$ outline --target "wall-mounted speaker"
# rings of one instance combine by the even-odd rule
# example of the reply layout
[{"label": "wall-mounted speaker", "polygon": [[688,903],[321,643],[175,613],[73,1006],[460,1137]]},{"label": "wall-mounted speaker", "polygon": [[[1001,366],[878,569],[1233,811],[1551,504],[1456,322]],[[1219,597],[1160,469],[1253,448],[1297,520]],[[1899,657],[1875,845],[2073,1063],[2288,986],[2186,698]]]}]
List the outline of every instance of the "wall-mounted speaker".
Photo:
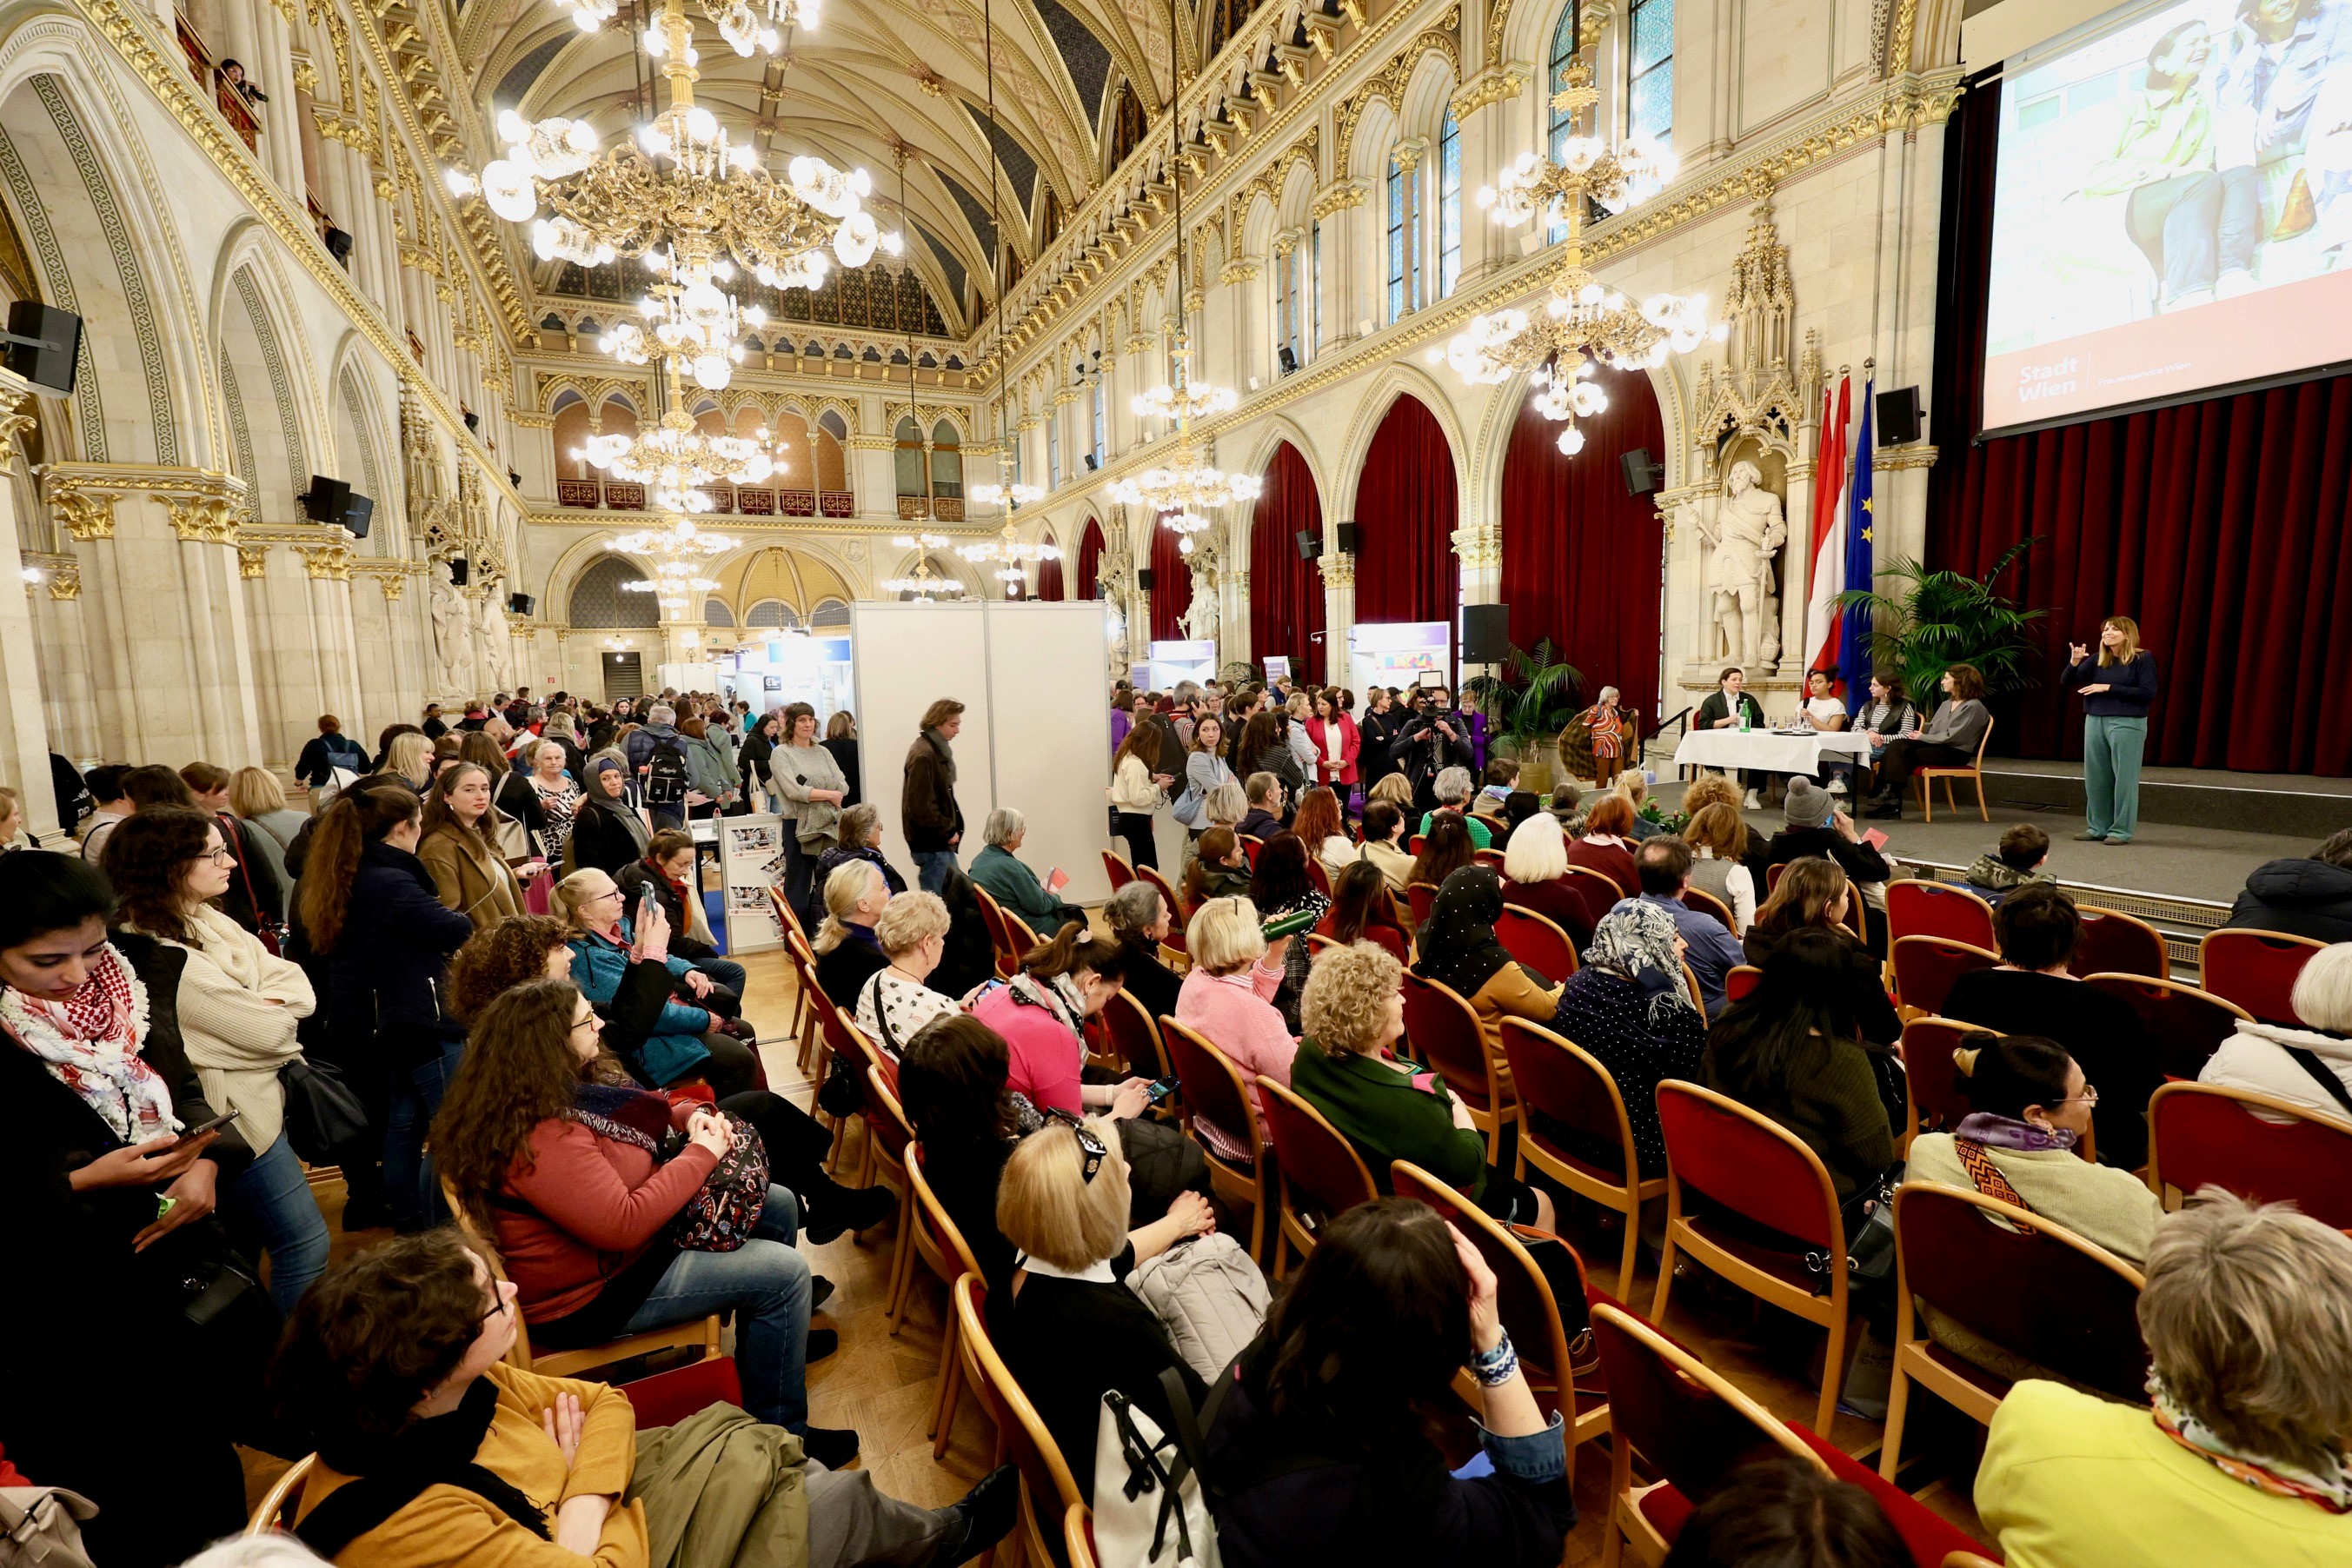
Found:
[{"label": "wall-mounted speaker", "polygon": [[461,409],[461,416],[463,422],[469,432],[478,433],[480,422],[480,416],[474,411]]},{"label": "wall-mounted speaker", "polygon": [[1298,367],[1298,362],[1295,352],[1291,346],[1285,344],[1278,347],[1278,361],[1282,374],[1288,374],[1296,372]]},{"label": "wall-mounted speaker", "polygon": [[26,379],[35,391],[59,396],[69,395],[74,386],[83,321],[79,315],[37,300],[22,300],[12,302],[7,313],[5,362],[9,369]]},{"label": "wall-mounted speaker", "polygon": [[331,226],[324,232],[323,239],[325,247],[335,260],[348,269],[355,238],[350,232]]},{"label": "wall-mounted speaker", "polygon": [[1084,466],[1088,472],[1098,470],[1099,461],[1097,455],[1090,451],[1084,455]]},{"label": "wall-mounted speaker", "polygon": [[1147,593],[1151,591],[1154,585],[1155,574],[1151,568],[1144,567],[1137,571],[1137,585],[1139,590]]},{"label": "wall-mounted speaker", "polygon": [[469,563],[464,556],[452,557],[449,562],[450,580],[453,585],[462,587],[467,584],[469,578]]},{"label": "wall-mounted speaker", "polygon": [[1918,440],[1923,433],[1923,416],[1918,388],[1915,385],[1879,393],[1876,403],[1876,442],[1881,445],[1902,445]]},{"label": "wall-mounted speaker", "polygon": [[1461,660],[1465,663],[1497,663],[1507,658],[1509,647],[1508,606],[1501,604],[1464,605],[1461,610]]},{"label": "wall-mounted speaker", "polygon": [[1359,524],[1353,521],[1340,521],[1335,527],[1335,542],[1339,552],[1352,556],[1359,552]]},{"label": "wall-mounted speaker", "polygon": [[1654,493],[1662,487],[1664,467],[1654,460],[1647,448],[1635,448],[1622,455],[1620,461],[1626,489],[1630,497]]},{"label": "wall-mounted speaker", "polygon": [[510,595],[508,606],[511,614],[528,617],[533,614],[536,603],[534,595],[522,593]]},{"label": "wall-mounted speaker", "polygon": [[1323,553],[1324,546],[1320,535],[1313,530],[1300,530],[1295,533],[1295,543],[1302,560],[1314,560]]},{"label": "wall-mounted speaker", "polygon": [[321,523],[341,523],[348,510],[352,492],[349,483],[328,476],[314,474],[302,500],[303,514],[311,521]]},{"label": "wall-mounted speaker", "polygon": [[357,540],[368,537],[374,503],[372,498],[355,492],[351,496],[341,521],[344,528]]}]

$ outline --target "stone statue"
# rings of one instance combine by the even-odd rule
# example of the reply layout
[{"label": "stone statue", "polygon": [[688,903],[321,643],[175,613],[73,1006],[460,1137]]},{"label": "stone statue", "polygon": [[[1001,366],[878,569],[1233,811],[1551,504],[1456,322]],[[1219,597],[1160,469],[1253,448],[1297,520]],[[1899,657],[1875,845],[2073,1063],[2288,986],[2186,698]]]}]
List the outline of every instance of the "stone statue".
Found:
[{"label": "stone statue", "polygon": [[509,687],[509,668],[511,653],[511,636],[504,610],[494,596],[486,595],[482,601],[478,622],[481,637],[481,680],[487,685],[502,689]]},{"label": "stone statue", "polygon": [[1711,521],[1702,513],[1698,520],[1701,532],[1714,547],[1709,579],[1712,615],[1719,634],[1708,657],[1743,665],[1762,660],[1769,623],[1767,606],[1776,598],[1773,559],[1787,541],[1787,530],[1780,499],[1761,486],[1761,471],[1754,462],[1743,458],[1733,465],[1726,478],[1726,489]]},{"label": "stone statue", "polygon": [[438,565],[431,574],[430,615],[439,695],[467,696],[472,676],[471,635],[463,598]]},{"label": "stone statue", "polygon": [[1186,633],[1191,639],[1214,641],[1219,632],[1219,609],[1213,573],[1195,574],[1192,600],[1183,620]]}]

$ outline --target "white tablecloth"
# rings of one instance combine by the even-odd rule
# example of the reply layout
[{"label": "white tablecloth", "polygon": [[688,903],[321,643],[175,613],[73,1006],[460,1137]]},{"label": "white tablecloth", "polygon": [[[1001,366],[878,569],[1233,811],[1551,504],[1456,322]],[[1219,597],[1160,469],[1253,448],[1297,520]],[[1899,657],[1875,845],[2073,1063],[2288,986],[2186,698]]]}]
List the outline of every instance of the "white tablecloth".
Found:
[{"label": "white tablecloth", "polygon": [[1818,773],[1822,753],[1867,761],[1870,748],[1866,734],[1847,731],[1785,734],[1761,730],[1726,729],[1688,731],[1677,747],[1674,765],[1751,770],[1811,775]]}]

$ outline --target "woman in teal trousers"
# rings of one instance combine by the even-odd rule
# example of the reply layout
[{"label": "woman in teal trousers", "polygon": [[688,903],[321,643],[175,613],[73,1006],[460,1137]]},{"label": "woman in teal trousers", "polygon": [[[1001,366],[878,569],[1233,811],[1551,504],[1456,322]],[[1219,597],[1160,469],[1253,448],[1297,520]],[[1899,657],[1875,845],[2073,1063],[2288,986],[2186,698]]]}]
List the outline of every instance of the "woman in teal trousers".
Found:
[{"label": "woman in teal trousers", "polygon": [[2087,826],[2075,838],[2117,846],[2129,843],[2136,833],[2139,779],[2150,708],[2158,693],[2155,657],[2140,647],[2138,627],[2131,618],[2115,615],[2103,623],[2096,662],[2084,645],[2071,644],[2071,661],[2062,679],[2064,688],[2078,690],[2085,704],[2084,774],[2087,800]]}]

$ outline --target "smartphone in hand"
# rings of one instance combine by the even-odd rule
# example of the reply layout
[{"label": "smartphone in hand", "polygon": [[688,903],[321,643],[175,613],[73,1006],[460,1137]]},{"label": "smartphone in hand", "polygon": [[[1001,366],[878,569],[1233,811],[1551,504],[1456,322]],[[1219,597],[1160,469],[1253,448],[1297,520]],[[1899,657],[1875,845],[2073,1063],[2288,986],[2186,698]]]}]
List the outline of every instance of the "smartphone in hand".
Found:
[{"label": "smartphone in hand", "polygon": [[192,1143],[208,1134],[220,1131],[234,1120],[237,1113],[234,1110],[218,1114],[206,1121],[185,1128],[172,1142],[143,1157],[150,1159],[159,1158],[181,1152]]},{"label": "smartphone in hand", "polygon": [[1180,1079],[1173,1075],[1151,1083],[1147,1091],[1147,1100],[1150,1105],[1158,1106],[1180,1088]]}]

